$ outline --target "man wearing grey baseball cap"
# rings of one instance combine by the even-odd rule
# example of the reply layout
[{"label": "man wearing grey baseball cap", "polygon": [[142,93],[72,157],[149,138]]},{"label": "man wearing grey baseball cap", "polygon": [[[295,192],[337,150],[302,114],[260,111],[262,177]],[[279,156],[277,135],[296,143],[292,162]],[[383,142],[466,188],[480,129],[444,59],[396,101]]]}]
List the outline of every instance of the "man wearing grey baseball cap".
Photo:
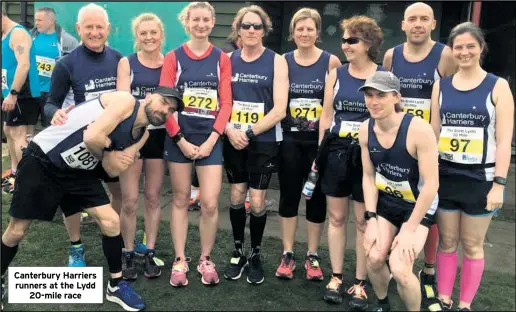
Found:
[{"label": "man wearing grey baseball cap", "polygon": [[361,146],[363,170],[363,188],[366,211],[365,215],[366,227],[364,238],[364,246],[367,258],[368,274],[379,302],[377,307],[384,311],[389,311],[390,307],[387,295],[389,280],[389,269],[386,265],[388,250],[392,250],[389,262],[392,275],[397,282],[399,293],[409,311],[420,311],[421,293],[418,278],[412,272],[414,262],[425,243],[430,226],[434,223],[434,215],[437,207],[438,173],[438,152],[436,138],[431,126],[424,120],[403,112],[400,103],[400,83],[398,78],[390,72],[377,72],[365,81],[365,85],[358,89],[364,92],[366,105],[372,117],[362,123],[359,132],[359,141]]}]

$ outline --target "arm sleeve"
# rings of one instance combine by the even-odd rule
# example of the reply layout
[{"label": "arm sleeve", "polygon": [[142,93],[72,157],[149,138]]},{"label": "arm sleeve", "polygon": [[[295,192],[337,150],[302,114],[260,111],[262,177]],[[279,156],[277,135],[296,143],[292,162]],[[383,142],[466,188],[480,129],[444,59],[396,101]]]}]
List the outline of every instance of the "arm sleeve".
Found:
[{"label": "arm sleeve", "polygon": [[51,86],[49,91],[49,95],[45,104],[44,111],[46,117],[50,120],[52,119],[56,111],[61,108],[66,97],[69,91],[71,84],[71,76],[69,71],[66,65],[61,58],[56,64],[51,76]]},{"label": "arm sleeve", "polygon": [[[162,68],[159,85],[169,87],[175,87],[176,83],[177,64],[175,55],[174,51],[171,51],[165,55],[164,62]],[[173,114],[165,123],[165,127],[169,135],[173,138],[179,132],[180,128],[178,122]]]},{"label": "arm sleeve", "polygon": [[216,132],[220,135],[224,134],[224,130],[231,114],[232,108],[232,91],[231,87],[232,71],[230,58],[225,54],[222,53],[220,57],[220,76],[219,89],[220,109],[216,119],[213,127]]}]

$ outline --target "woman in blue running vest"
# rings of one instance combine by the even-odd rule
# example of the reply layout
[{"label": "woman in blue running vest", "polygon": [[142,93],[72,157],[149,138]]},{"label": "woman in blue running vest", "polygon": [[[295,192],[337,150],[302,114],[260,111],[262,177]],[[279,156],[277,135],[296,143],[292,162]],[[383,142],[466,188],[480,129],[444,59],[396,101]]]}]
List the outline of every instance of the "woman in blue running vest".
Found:
[{"label": "woman in blue running vest", "polygon": [[469,309],[480,284],[484,266],[484,255],[483,244],[493,213],[502,207],[504,199],[504,191],[511,158],[511,141],[513,132],[514,100],[508,82],[504,79],[487,72],[481,67],[481,59],[488,50],[481,29],[473,23],[467,22],[457,25],[450,33],[448,44],[452,49],[453,56],[459,67],[458,73],[434,83],[432,98],[432,125],[439,136],[439,165],[440,177],[438,223],[440,237],[437,258],[437,281],[439,297],[445,308],[451,308],[453,303],[451,298],[458,263],[457,248],[461,243],[463,253],[460,282],[460,296],[459,309]]},{"label": "woman in blue running vest", "polygon": [[[163,160],[163,148],[166,131],[163,125],[158,127],[148,125],[149,138],[140,151],[141,159],[136,161],[130,168],[120,175],[120,182],[122,194],[122,208],[120,216],[121,228],[125,246],[124,259],[125,263],[123,274],[125,279],[132,280],[137,278],[137,269],[134,257],[135,251],[139,253],[145,252],[144,276],[148,278],[156,277],[161,274],[161,270],[154,260],[155,252],[155,243],[158,230],[161,211],[160,202],[160,192],[165,170],[165,164]],[[135,38],[135,48],[139,51],[120,60],[118,67],[117,90],[129,92],[138,99],[142,100],[158,86],[164,58],[161,50],[164,33],[163,24],[157,15],[149,13],[144,13],[135,18],[132,23],[132,27]],[[134,243],[136,227],[136,211],[138,207],[139,183],[143,166],[145,166],[145,180],[144,187],[145,207],[144,214],[145,220],[146,248],[141,248],[135,249]]]},{"label": "woman in blue running vest", "polygon": [[332,275],[324,296],[325,300],[335,303],[342,303],[343,286],[343,267],[346,236],[346,225],[348,220],[350,196],[352,196],[356,222],[356,250],[357,256],[355,281],[348,291],[353,297],[349,304],[354,309],[365,309],[367,305],[365,287],[367,272],[365,254],[362,245],[365,222],[364,217],[365,208],[362,187],[362,171],[360,161],[360,148],[358,144],[358,133],[361,123],[370,116],[365,103],[363,94],[357,90],[364,84],[366,79],[378,71],[386,71],[383,67],[375,64],[383,38],[383,32],[374,19],[363,16],[354,16],[341,22],[343,32],[342,49],[349,63],[331,71],[326,81],[323,109],[319,127],[319,141],[321,152],[313,169],[319,170],[321,174],[321,189],[326,196],[329,219],[328,232],[328,240],[332,270]]},{"label": "woman in blue running vest", "polygon": [[[294,245],[299,204],[304,181],[310,172],[311,165],[316,156],[318,148],[318,127],[324,93],[325,81],[329,71],[341,65],[340,60],[336,56],[318,48],[315,44],[320,36],[321,28],[321,17],[316,10],[308,8],[302,8],[295,13],[290,24],[290,39],[295,41],[297,49],[284,55],[289,67],[289,100],[286,117],[282,122],[284,137],[280,147],[278,172],[280,184],[280,194],[279,213],[282,230],[283,254],[276,272],[277,278],[292,279],[295,266]],[[301,260],[305,260],[306,278],[310,280],[323,280],[318,251],[321,234],[326,218],[326,199],[320,188],[320,183],[317,183],[310,199],[306,201],[306,216],[308,235],[308,250],[305,258],[301,253]]]}]

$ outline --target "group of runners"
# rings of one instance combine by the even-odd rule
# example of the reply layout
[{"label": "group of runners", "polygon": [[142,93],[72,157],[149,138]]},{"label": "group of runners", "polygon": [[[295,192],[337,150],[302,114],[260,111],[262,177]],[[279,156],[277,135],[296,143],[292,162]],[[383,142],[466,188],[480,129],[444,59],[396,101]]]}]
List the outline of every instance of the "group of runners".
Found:
[{"label": "group of runners", "polygon": [[[301,8],[294,14],[288,29],[297,49],[281,55],[264,46],[264,39],[273,30],[270,18],[262,8],[253,4],[239,10],[232,25],[234,51],[227,53],[210,43],[209,36],[215,25],[215,9],[207,2],[190,2],[178,16],[190,39],[169,53],[161,54],[166,32],[159,16],[145,12],[132,21],[136,52],[125,57],[105,43],[111,28],[106,10],[95,4],[86,5],[78,12],[77,29],[82,43],[68,51],[35,49],[38,40],[60,48],[67,35],[55,27],[55,12],[47,7],[38,11],[55,32],[41,31],[31,34],[2,13],[2,107],[11,161],[11,220],[1,239],[2,299],[5,293],[3,278],[33,220],[53,220],[58,205],[64,214],[71,242],[70,265],[85,266],[84,247],[80,239],[80,213],[85,210],[101,226],[103,248],[110,274],[105,298],[132,312],[147,306],[127,281],[138,279],[136,252],[144,257],[144,277],[155,278],[162,274],[162,261],[156,257],[155,247],[160,219],[160,194],[166,165],[170,174],[172,193],[170,227],[174,250],[170,279],[172,287],[187,286],[189,266],[187,243],[192,164],[197,174],[201,215],[199,225],[201,251],[196,268],[204,285],[219,284],[219,274],[211,255],[215,246],[223,168],[231,185],[229,216],[235,243],[222,274],[228,280],[239,280],[245,272],[247,283],[260,284],[273,272],[264,272],[261,248],[267,219],[266,192],[273,173],[277,171],[280,184],[279,211],[283,249],[275,277],[292,280],[298,259],[304,264],[306,280],[329,280],[323,297],[327,302],[340,303],[348,292],[350,308],[367,310],[366,279],[370,281],[378,301],[374,311],[390,311],[387,289],[392,277],[397,281],[398,292],[408,310],[419,310],[422,304],[433,310],[453,309],[452,293],[458,264],[457,248],[460,242],[463,251],[458,310],[469,311],[484,270],[483,244],[493,213],[502,207],[510,157],[515,102],[506,80],[485,71],[481,66],[487,47],[481,28],[467,21],[452,29],[446,46],[430,38],[437,24],[431,7],[420,2],[407,6],[401,26],[408,40],[384,53],[383,65],[377,65],[384,32],[373,18],[357,15],[341,20],[342,47],[347,63],[343,65],[338,57],[316,46],[322,30],[321,16],[315,9]],[[304,182],[311,171],[320,176],[310,199],[306,201],[307,251],[294,252],[298,210]],[[353,206],[356,226],[356,263],[354,283],[346,288],[342,282],[348,216]],[[140,176],[143,170],[144,180],[146,246],[134,245]],[[27,144],[24,137],[32,132],[41,110],[50,124]],[[327,215],[329,259],[322,259],[317,252]],[[245,244],[246,198],[249,191],[250,247]],[[416,257],[424,249],[425,267],[415,275],[413,268]],[[332,273],[322,274],[322,261],[329,261]],[[110,189],[108,198],[102,182]]]}]

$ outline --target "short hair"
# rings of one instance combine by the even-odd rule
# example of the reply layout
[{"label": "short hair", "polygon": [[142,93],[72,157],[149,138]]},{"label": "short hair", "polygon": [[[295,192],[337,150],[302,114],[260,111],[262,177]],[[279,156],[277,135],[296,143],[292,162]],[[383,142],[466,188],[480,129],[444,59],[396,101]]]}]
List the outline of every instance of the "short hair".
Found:
[{"label": "short hair", "polygon": [[345,32],[346,30],[353,35],[358,36],[371,45],[367,53],[370,59],[374,62],[378,56],[380,51],[380,48],[383,42],[384,36],[382,29],[378,25],[375,19],[365,16],[354,16],[348,19],[343,19],[340,24],[342,31]]},{"label": "short hair", "polygon": [[452,29],[449,36],[447,44],[450,48],[453,48],[453,44],[456,37],[463,34],[468,33],[475,38],[475,39],[479,44],[482,50],[480,58],[480,64],[488,51],[487,43],[486,43],[484,34],[481,28],[475,24],[471,22],[464,22],[459,24]]},{"label": "short hair", "polygon": [[[161,20],[156,14],[152,13],[142,13],[132,20],[132,31],[135,38],[136,40],[137,35],[137,32],[138,28],[142,22],[151,21],[153,21],[157,23],[162,35],[162,42],[164,42],[165,37],[164,28],[163,24]],[[136,51],[140,50],[140,48],[137,42],[138,41],[135,40],[134,47]]]},{"label": "short hair", "polygon": [[187,6],[183,8],[183,9],[178,16],[178,19],[185,29],[186,33],[189,34],[189,30],[186,27],[186,22],[189,18],[190,14],[190,10],[197,8],[203,8],[207,9],[211,12],[212,16],[212,18],[215,18],[215,10],[213,6],[208,2],[190,2]]},{"label": "short hair", "polygon": [[50,7],[41,7],[36,10],[36,12],[43,12],[47,14],[47,15],[55,20],[56,20],[56,13],[54,9]]},{"label": "short hair", "polygon": [[234,38],[238,38],[238,30],[242,23],[244,16],[248,13],[254,13],[260,16],[261,21],[264,26],[264,36],[266,37],[273,29],[271,20],[269,16],[260,6],[256,5],[252,5],[250,6],[244,7],[240,9],[235,17],[233,25],[234,27],[230,36],[230,37]]},{"label": "short hair", "polygon": [[82,24],[84,17],[83,17],[86,12],[94,12],[99,13],[103,15],[107,24],[109,24],[109,19],[107,11],[101,6],[98,5],[93,3],[84,6],[79,10],[77,19],[77,23]]},{"label": "short hair", "polygon": [[316,26],[316,30],[318,39],[319,42],[320,40],[320,36],[322,24],[321,17],[318,11],[314,9],[310,8],[301,8],[294,14],[291,20],[289,28],[289,36],[288,40],[292,40],[295,29],[296,24],[300,21],[307,19],[312,19],[314,22]]}]

